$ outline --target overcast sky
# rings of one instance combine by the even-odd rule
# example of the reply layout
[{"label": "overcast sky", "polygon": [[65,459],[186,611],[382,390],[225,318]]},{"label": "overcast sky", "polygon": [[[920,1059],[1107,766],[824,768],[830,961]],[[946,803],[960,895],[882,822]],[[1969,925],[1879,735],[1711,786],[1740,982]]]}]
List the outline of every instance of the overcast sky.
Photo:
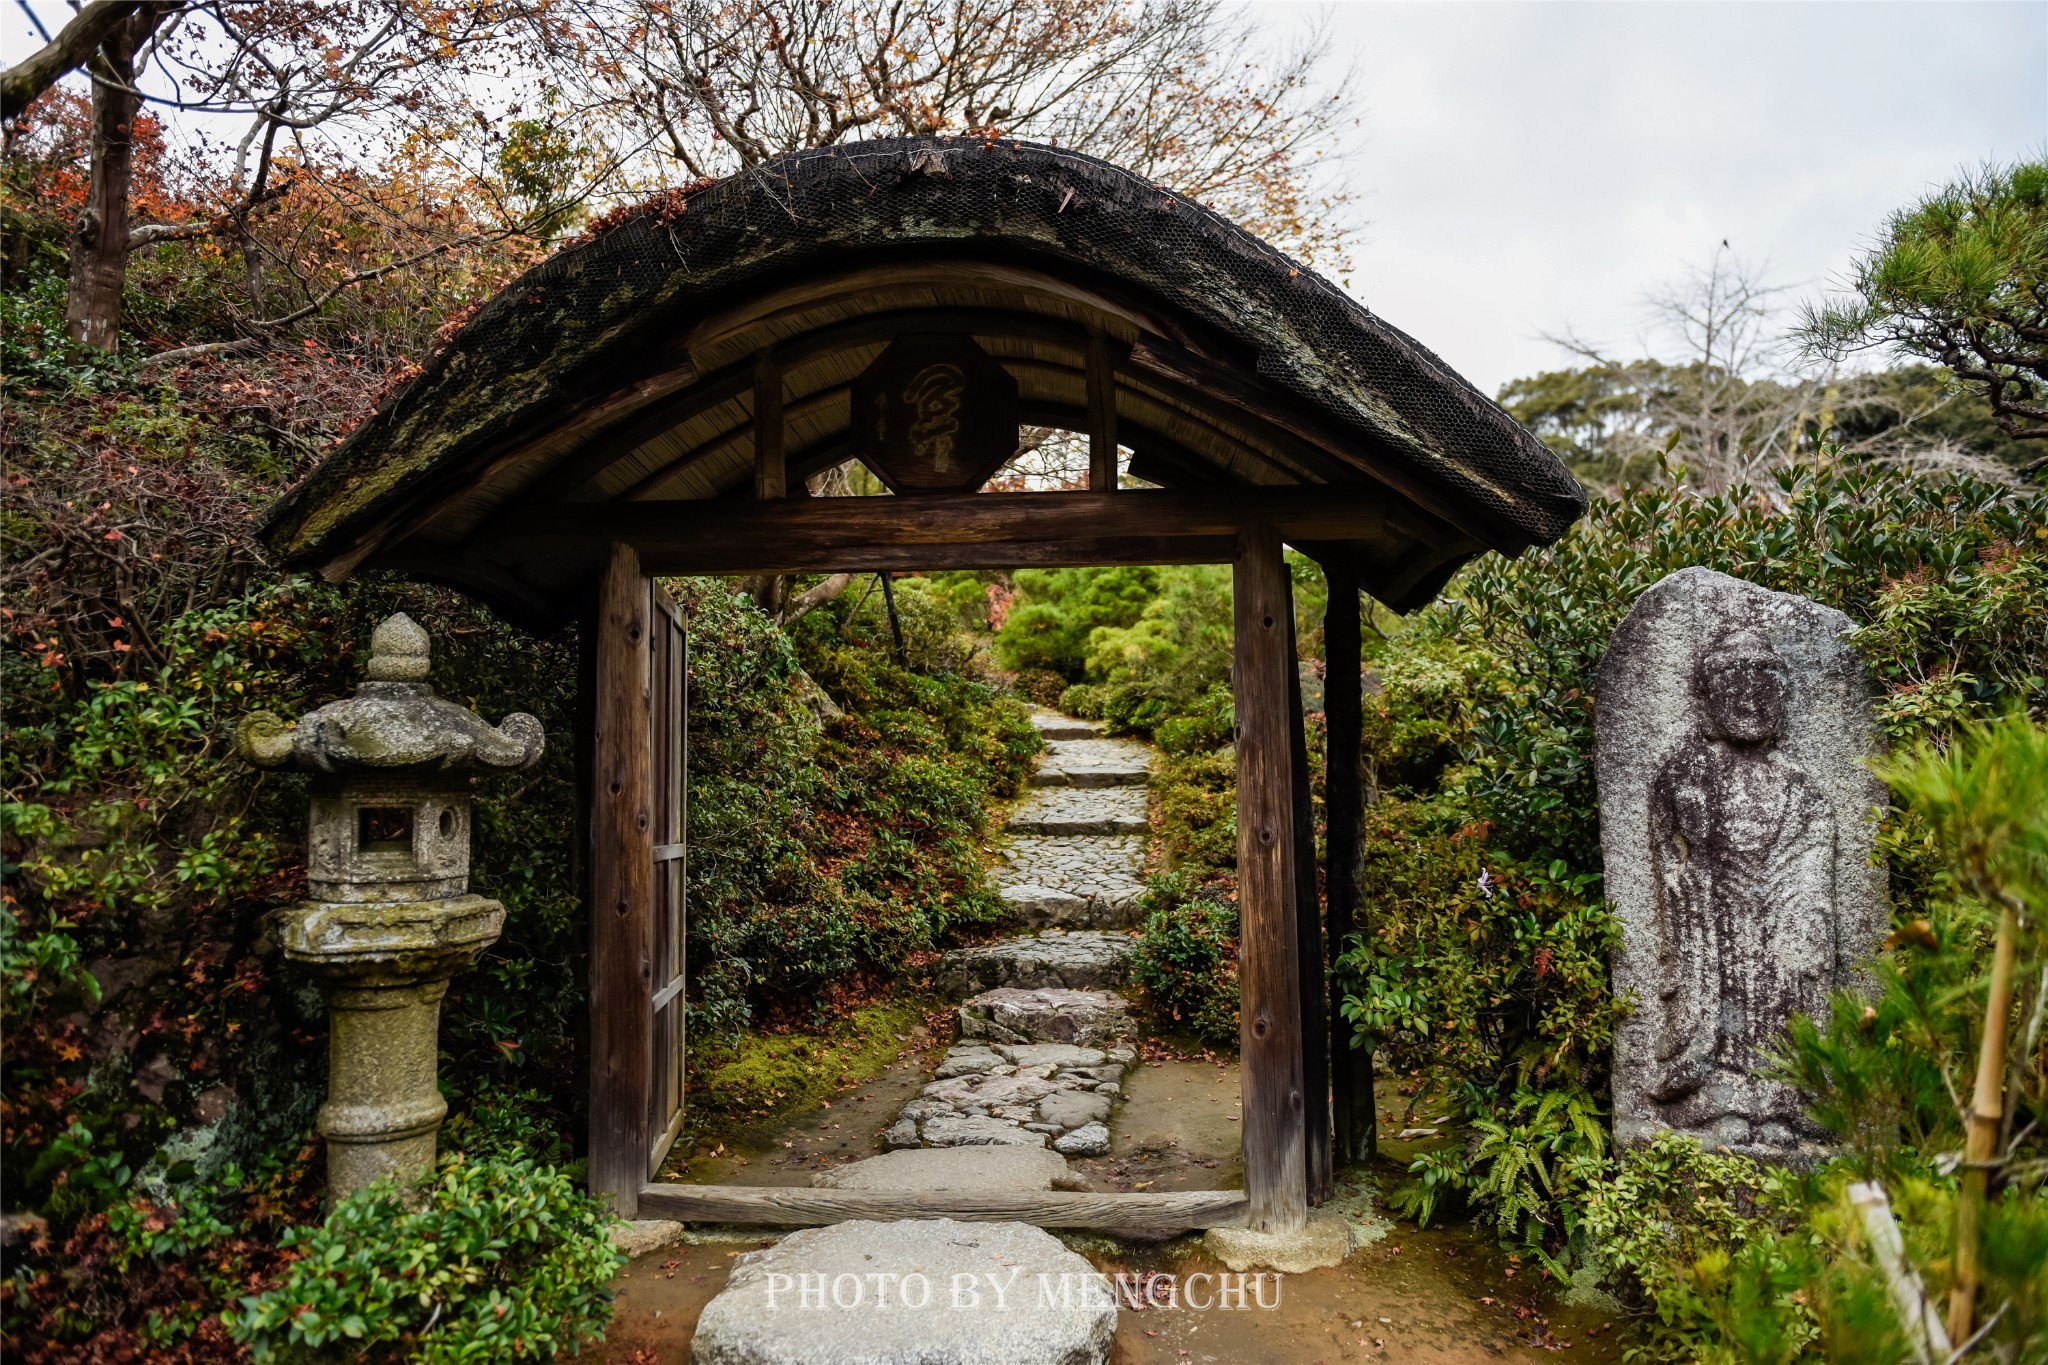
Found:
[{"label": "overcast sky", "polygon": [[[1641,296],[1728,240],[1743,257],[1769,261],[1780,281],[1818,286],[1839,276],[1886,215],[1969,164],[2039,152],[2048,144],[2048,3],[1348,3],[1330,10],[1337,66],[1354,60],[1366,114],[1345,174],[1368,222],[1350,285],[1371,308],[1423,341],[1489,393],[1507,379],[1560,365],[1566,357],[1538,334],[1566,329],[1619,350],[1655,349]],[[1253,12],[1280,31],[1312,23],[1324,6],[1266,1]]]},{"label": "overcast sky", "polygon": [[[1839,276],[1888,213],[1969,165],[2048,149],[2048,0],[1805,3],[1522,3],[1251,0],[1253,15],[1284,39],[1327,17],[1333,41],[1331,75],[1351,66],[1364,112],[1342,171],[1366,224],[1349,283],[1368,305],[1433,348],[1485,391],[1568,359],[1539,334],[1566,331],[1619,351],[1658,350],[1641,297],[1727,241],[1744,259],[1769,262],[1776,280],[1816,288]],[[17,5],[1,0],[0,37],[15,61],[36,42]],[[68,12],[57,0],[33,0],[52,27]]]}]

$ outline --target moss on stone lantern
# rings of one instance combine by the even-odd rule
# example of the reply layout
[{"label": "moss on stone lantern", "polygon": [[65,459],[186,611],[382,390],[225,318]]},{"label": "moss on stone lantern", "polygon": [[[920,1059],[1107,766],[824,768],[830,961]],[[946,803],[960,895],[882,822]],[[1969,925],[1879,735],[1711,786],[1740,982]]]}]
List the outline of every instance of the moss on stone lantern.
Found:
[{"label": "moss on stone lantern", "polygon": [[319,707],[292,727],[270,712],[252,712],[238,727],[237,748],[255,766],[304,770],[314,775],[307,839],[309,900],[276,914],[284,954],[319,979],[330,1014],[330,1079],[317,1124],[327,1143],[330,1193],[337,1200],[387,1174],[420,1175],[431,1169],[445,1105],[437,1086],[438,1013],[450,979],[497,939],[505,917],[501,902],[468,893],[471,777],[479,770],[524,770],[539,760],[545,744],[536,718],[516,712],[495,728],[477,714],[438,697],[426,683],[431,644],[427,632],[402,613],[375,628],[367,679],[350,698]]}]

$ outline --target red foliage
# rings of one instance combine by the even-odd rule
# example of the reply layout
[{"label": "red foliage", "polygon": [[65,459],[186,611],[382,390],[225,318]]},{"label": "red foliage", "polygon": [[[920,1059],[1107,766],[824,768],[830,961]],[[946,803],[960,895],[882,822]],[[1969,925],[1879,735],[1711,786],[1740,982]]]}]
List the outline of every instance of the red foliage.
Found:
[{"label": "red foliage", "polygon": [[692,181],[684,185],[666,188],[637,203],[617,207],[590,221],[578,235],[564,245],[571,247],[594,241],[627,221],[644,216],[651,217],[656,225],[665,225],[686,213],[688,198],[718,183],[715,179],[706,178]]},{"label": "red foliage", "polygon": [[[296,1184],[252,1193],[237,1212],[243,1226],[234,1234],[185,1256],[123,1256],[126,1249],[102,1212],[80,1220],[60,1248],[52,1247],[45,1231],[28,1246],[24,1272],[0,1282],[0,1313],[7,1325],[0,1341],[7,1359],[26,1365],[129,1365],[133,1362],[192,1365],[248,1360],[248,1350],[234,1342],[219,1314],[238,1298],[270,1288],[298,1253],[275,1246],[277,1226],[284,1220],[305,1221],[318,1217],[319,1189],[303,1163]],[[169,1226],[175,1210],[137,1200],[144,1229],[157,1233]]]}]

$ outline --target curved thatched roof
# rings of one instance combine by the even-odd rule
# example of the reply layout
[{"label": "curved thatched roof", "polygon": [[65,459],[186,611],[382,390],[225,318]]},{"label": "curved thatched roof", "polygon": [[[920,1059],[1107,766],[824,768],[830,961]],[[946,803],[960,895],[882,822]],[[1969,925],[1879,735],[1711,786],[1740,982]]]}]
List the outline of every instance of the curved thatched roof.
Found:
[{"label": "curved thatched roof", "polygon": [[[743,398],[720,430],[670,439],[667,467],[646,456],[608,484],[604,454],[641,456],[663,432],[655,412],[703,413],[684,400],[747,362],[713,322],[746,315],[745,346],[785,346],[824,365],[796,334],[873,310],[977,305],[1115,333],[1130,362],[1119,367],[1120,432],[1162,484],[1381,484],[1431,523],[1461,532],[1465,549],[1421,573],[1398,596],[1429,592],[1482,546],[1511,552],[1556,539],[1586,508],[1584,493],[1550,451],[1424,347],[1317,276],[1202,206],[1096,159],[1036,145],[948,139],[874,142],[799,153],[629,216],[528,272],[481,310],[425,371],[269,511],[265,536],[291,562],[339,574],[366,562],[423,568],[461,553],[478,560],[474,538],[502,508],[549,497],[570,501],[721,496],[744,480],[712,458],[695,481],[650,482],[647,474],[701,458],[748,417]],[[1041,329],[1004,361],[1046,370],[1029,420],[1054,421],[1071,409],[1060,338]],[[819,371],[812,448],[844,459],[844,420],[833,415],[844,367]],[[824,306],[806,283],[862,272],[882,284]],[[773,317],[748,311],[747,300],[778,293],[798,300]],[[1246,436],[1219,434],[1218,407],[1246,413]],[[1203,434],[1180,429],[1203,411]],[[874,345],[872,328],[846,345]],[[1218,453],[1232,439],[1250,454]]]}]

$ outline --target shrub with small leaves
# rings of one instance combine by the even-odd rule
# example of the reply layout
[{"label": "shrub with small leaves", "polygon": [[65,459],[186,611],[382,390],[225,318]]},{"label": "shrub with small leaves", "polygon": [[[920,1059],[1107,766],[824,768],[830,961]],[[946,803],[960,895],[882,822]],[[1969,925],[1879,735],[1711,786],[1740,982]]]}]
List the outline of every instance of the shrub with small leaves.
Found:
[{"label": "shrub with small leaves", "polygon": [[383,1181],[340,1202],[322,1225],[288,1233],[285,1245],[301,1253],[277,1286],[224,1315],[257,1362],[452,1362],[549,1360],[602,1338],[613,1312],[611,1282],[623,1261],[609,1240],[610,1212],[581,1191],[564,1171],[526,1161],[472,1161],[456,1155],[445,1158],[435,1179],[418,1189]]},{"label": "shrub with small leaves", "polygon": [[1162,1025],[1191,1032],[1208,1043],[1234,1047],[1239,1029],[1237,956],[1239,927],[1236,908],[1183,874],[1167,873],[1153,879],[1144,902],[1147,914],[1144,932],[1132,956],[1133,977]]}]

